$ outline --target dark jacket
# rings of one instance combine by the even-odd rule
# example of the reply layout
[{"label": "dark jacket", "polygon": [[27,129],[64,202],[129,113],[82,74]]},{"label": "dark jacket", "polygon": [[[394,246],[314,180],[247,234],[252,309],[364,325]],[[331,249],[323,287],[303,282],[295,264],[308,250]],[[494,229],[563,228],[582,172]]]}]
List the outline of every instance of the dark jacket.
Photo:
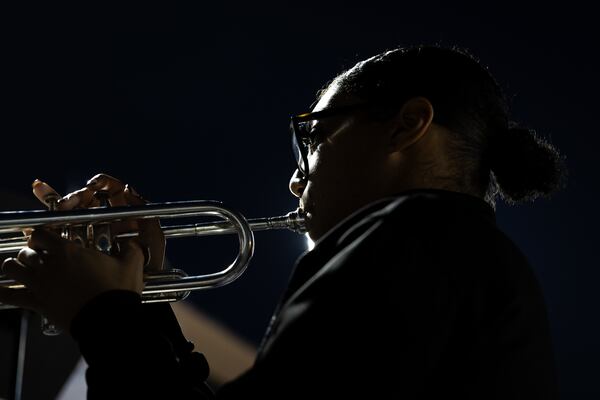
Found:
[{"label": "dark jacket", "polygon": [[[298,261],[288,287],[262,343],[254,367],[216,393],[218,399],[265,398],[364,398],[435,399],[453,397],[464,399],[558,399],[558,387],[548,322],[542,291],[525,256],[510,239],[497,228],[493,208],[479,198],[455,192],[429,189],[411,191],[370,204],[335,227]],[[208,368],[200,354],[190,352],[165,305],[141,306],[137,295],[127,292],[109,292],[89,303],[73,322],[72,331],[90,368],[86,371],[90,398],[140,396],[179,398],[212,398],[211,392],[197,382],[206,379]],[[132,378],[132,370],[142,374],[142,379]]]}]

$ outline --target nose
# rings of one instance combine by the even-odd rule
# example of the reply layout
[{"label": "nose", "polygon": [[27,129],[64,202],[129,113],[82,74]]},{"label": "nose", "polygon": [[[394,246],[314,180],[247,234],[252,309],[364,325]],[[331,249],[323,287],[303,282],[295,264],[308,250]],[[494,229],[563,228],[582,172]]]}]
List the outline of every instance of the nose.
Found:
[{"label": "nose", "polygon": [[301,179],[301,175],[298,170],[299,169],[296,169],[293,174],[290,180],[289,184],[289,188],[293,195],[299,198],[301,197],[306,185],[304,181]]}]

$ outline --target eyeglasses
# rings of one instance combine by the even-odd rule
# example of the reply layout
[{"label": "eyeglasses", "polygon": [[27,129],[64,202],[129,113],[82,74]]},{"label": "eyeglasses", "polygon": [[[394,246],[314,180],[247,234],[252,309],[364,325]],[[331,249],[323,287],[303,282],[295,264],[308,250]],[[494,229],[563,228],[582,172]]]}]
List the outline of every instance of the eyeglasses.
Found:
[{"label": "eyeglasses", "polygon": [[363,107],[371,103],[359,103],[351,105],[295,115],[291,117],[290,128],[292,135],[292,150],[297,163],[298,170],[302,175],[301,179],[305,184],[308,180],[309,165],[308,162],[308,155],[311,150],[311,147],[316,145],[324,137],[315,130],[310,122],[350,112]]}]

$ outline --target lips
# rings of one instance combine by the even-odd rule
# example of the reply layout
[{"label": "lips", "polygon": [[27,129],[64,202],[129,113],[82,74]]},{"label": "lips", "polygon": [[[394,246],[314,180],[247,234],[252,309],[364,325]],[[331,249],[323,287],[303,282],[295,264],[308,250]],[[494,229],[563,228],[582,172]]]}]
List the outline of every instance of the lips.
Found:
[{"label": "lips", "polygon": [[305,213],[309,213],[311,212],[310,208],[306,207],[304,204],[300,203],[299,205],[299,209],[303,211]]},{"label": "lips", "polygon": [[304,215],[305,219],[305,223],[308,223],[312,217],[312,213],[310,209],[306,207],[301,203],[299,205],[299,209]]}]

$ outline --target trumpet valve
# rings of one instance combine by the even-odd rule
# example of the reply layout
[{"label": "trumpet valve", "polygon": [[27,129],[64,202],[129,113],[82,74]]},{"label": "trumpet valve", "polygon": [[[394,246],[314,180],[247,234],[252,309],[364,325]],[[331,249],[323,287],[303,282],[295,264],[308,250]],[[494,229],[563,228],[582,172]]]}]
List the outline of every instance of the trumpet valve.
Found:
[{"label": "trumpet valve", "polygon": [[[97,223],[89,226],[88,233],[88,237],[93,247],[97,250],[107,254],[110,254],[112,250],[112,242],[113,240],[111,232],[111,227],[110,223]],[[94,193],[94,196],[99,202],[100,207],[110,207],[109,198],[109,192],[105,190],[99,190]]]}]

